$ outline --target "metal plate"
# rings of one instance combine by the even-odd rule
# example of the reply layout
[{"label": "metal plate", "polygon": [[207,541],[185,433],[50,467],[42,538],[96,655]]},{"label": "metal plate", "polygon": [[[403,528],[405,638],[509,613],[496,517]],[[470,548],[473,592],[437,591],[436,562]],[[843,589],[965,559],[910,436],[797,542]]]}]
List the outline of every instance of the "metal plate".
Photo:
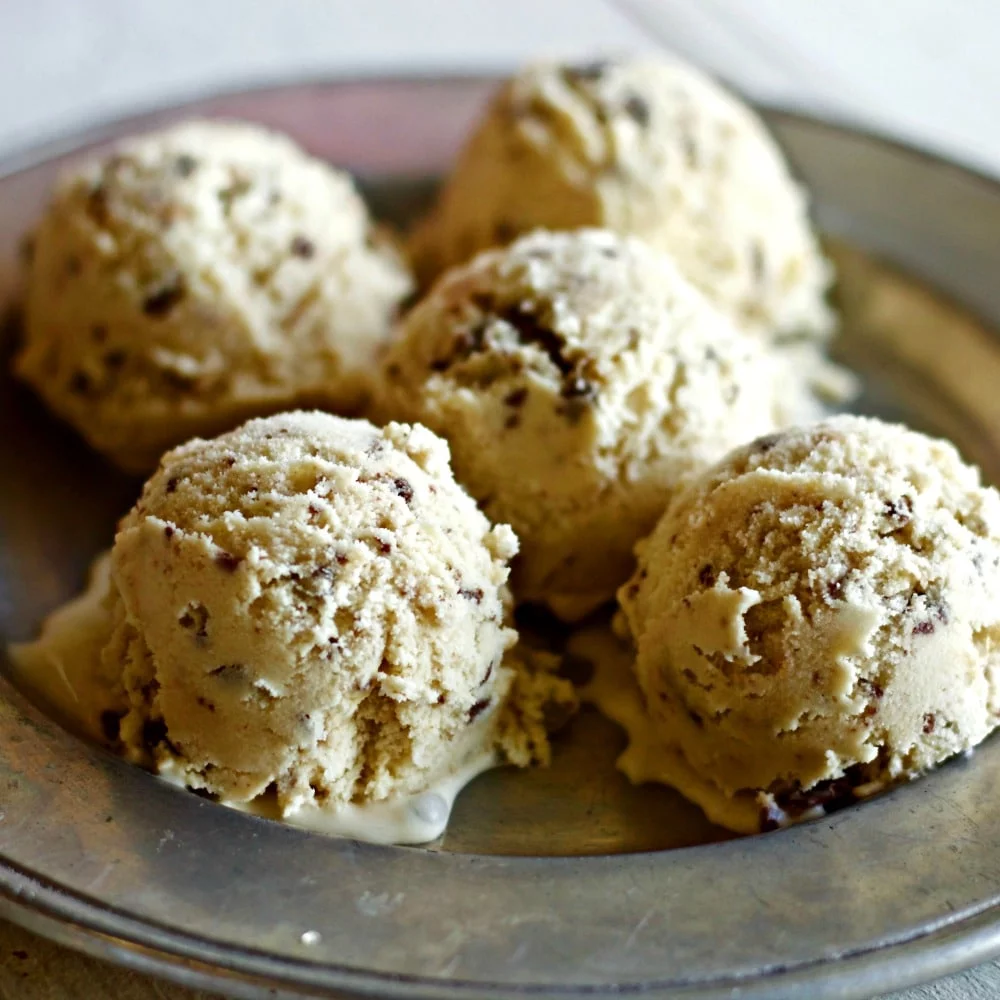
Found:
[{"label": "metal plate", "polygon": [[[623,995],[860,997],[946,973],[1000,952],[1000,739],[922,781],[819,822],[761,837],[729,841],[668,789],[630,788],[611,766],[622,739],[613,726],[586,712],[559,745],[553,769],[526,775],[496,772],[477,780],[459,800],[450,833],[432,849],[387,848],[330,839],[233,812],[158,782],[67,734],[0,677],[0,905],[6,914],[59,940],[141,968],[251,996],[299,995],[452,998]],[[950,435],[994,482],[1000,478],[1000,339],[951,301],[1000,326],[1000,185],[871,136],[774,112],[768,117],[818,201],[819,218],[836,243],[847,331],[839,350],[867,379],[862,408]],[[484,80],[315,83],[223,97],[123,123],[20,158],[0,169],[0,258],[9,288],[19,234],[37,213],[65,151],[192,112],[247,117],[284,129],[313,151],[362,174],[381,214],[399,219],[427,193],[423,178],[443,169],[486,90]],[[90,556],[109,543],[115,519],[132,501],[138,484],[112,473],[16,386],[0,380],[0,637],[30,637],[45,613],[80,588]],[[855,248],[890,260],[913,278],[905,278]]]}]

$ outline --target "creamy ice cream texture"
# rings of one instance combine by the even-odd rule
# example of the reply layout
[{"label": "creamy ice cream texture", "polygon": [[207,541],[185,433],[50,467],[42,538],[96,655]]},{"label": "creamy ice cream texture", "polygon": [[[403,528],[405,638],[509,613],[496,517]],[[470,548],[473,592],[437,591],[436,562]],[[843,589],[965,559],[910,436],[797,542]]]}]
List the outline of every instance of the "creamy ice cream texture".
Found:
[{"label": "creamy ice cream texture", "polygon": [[450,474],[446,444],[425,428],[392,424],[381,431],[366,422],[301,412],[257,420],[212,441],[196,440],[167,454],[133,510],[122,521],[111,553],[111,591],[100,606],[110,629],[94,675],[115,679],[102,714],[118,718],[117,742],[127,758],[227,804],[251,805],[267,792],[278,815],[295,822],[380,840],[426,840],[442,832],[451,799],[471,776],[504,760],[523,766],[548,760],[547,718],[576,707],[572,687],[552,674],[553,658],[512,651],[518,635],[508,624],[507,566],[518,540],[507,525],[492,526]]},{"label": "creamy ice cream texture", "polygon": [[741,332],[690,285],[667,255],[637,240],[597,229],[561,233],[537,232],[451,271],[406,317],[383,365],[382,416],[421,422],[449,439],[456,473],[492,520],[511,523],[522,542],[513,582],[518,599],[547,602],[561,617],[575,619],[609,598],[631,572],[633,543],[651,530],[673,490],[738,443],[812,411],[807,393],[781,358],[760,341]]},{"label": "creamy ice cream texture", "polygon": [[[713,820],[743,833],[768,829],[862,797],[896,780],[915,776],[986,738],[999,720],[1000,612],[1000,496],[947,444],[899,426],[859,417],[837,417],[808,428],[760,437],[705,473],[674,499],[651,536],[638,546],[638,570],[619,593],[624,622],[635,646],[635,670],[648,721],[634,723],[636,740],[660,739],[663,755],[632,749],[635,777],[655,773],[701,805]],[[618,707],[623,722],[632,709]]]},{"label": "creamy ice cream texture", "polygon": [[487,247],[503,244],[534,228],[565,229],[596,225],[641,238],[673,255],[681,272],[742,326],[770,339],[824,339],[833,329],[832,317],[823,299],[832,274],[809,221],[807,198],[760,118],[743,103],[696,69],[666,57],[644,57],[579,65],[544,63],[528,67],[501,86],[464,147],[433,212],[414,234],[411,251],[423,282]]},{"label": "creamy ice cream texture", "polygon": [[193,436],[219,433],[250,417],[304,404],[353,413],[366,399],[374,356],[386,338],[401,299],[410,291],[410,278],[397,253],[375,229],[348,176],[308,156],[286,138],[249,124],[195,121],[120,143],[113,152],[67,173],[33,235],[33,252],[26,283],[25,342],[15,368],[55,412],[75,426],[91,445],[130,471],[148,472],[164,450]]}]

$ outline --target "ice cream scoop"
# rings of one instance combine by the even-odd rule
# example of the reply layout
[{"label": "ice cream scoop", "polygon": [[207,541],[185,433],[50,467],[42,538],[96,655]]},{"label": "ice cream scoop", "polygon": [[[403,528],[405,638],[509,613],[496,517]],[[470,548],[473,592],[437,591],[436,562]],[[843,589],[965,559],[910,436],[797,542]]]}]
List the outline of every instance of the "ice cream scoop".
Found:
[{"label": "ice cream scoop", "polygon": [[34,234],[25,295],[25,340],[15,368],[55,412],[77,428],[92,446],[129,471],[148,472],[164,450],[193,436],[219,433],[250,417],[305,404],[352,413],[365,401],[374,357],[387,336],[398,305],[410,288],[410,278],[397,253],[375,229],[348,176],[308,156],[286,138],[248,124],[205,121],[184,124],[122,142],[112,152],[70,171],[60,182]]},{"label": "ice cream scoop", "polygon": [[456,474],[492,519],[511,523],[522,542],[513,580],[517,599],[546,602],[563,618],[576,619],[610,597],[631,572],[633,543],[650,531],[676,487],[748,436],[769,431],[810,409],[808,395],[792,370],[763,342],[740,331],[685,279],[669,256],[638,240],[598,229],[559,233],[537,232],[450,271],[407,316],[385,359],[380,406],[384,417],[419,421],[450,440]]},{"label": "ice cream scoop", "polygon": [[635,672],[653,728],[664,746],[661,780],[675,785],[721,824],[746,832],[775,827],[855,800],[898,780],[912,777],[981,742],[998,723],[1000,708],[1000,497],[949,444],[896,425],[859,417],[837,417],[807,428],[764,436],[737,450],[675,496],[652,535],[638,546],[639,569],[618,595],[635,649]]},{"label": "ice cream scoop", "polygon": [[505,759],[522,765],[547,759],[544,702],[574,703],[570,685],[533,668],[538,659],[508,656],[518,636],[506,623],[508,561],[518,548],[510,527],[491,524],[450,474],[447,445],[425,428],[394,424],[381,428],[324,414],[296,412],[253,421],[212,441],[195,440],[167,454],[120,527],[111,554],[113,633],[102,654],[105,673],[117,669],[123,691],[118,740],[128,758],[229,804],[249,803],[268,792],[285,818],[413,798]]},{"label": "ice cream scoop", "polygon": [[806,194],[793,177],[778,146],[759,117],[747,105],[698,70],[670,57],[645,56],[586,63],[540,63],[523,69],[499,88],[465,145],[433,211],[413,235],[412,253],[423,282],[487,247],[505,243],[534,228],[567,229],[594,225],[637,236],[672,254],[681,272],[741,326],[771,340],[823,340],[834,327],[824,297],[832,273],[810,224]]}]

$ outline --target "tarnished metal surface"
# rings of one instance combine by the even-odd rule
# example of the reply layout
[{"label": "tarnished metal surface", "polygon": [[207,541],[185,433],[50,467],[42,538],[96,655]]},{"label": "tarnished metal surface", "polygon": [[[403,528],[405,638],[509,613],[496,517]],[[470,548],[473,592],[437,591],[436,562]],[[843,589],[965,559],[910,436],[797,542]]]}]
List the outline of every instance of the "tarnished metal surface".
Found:
[{"label": "tarnished metal surface", "polygon": [[[622,738],[611,724],[585,712],[559,745],[553,770],[524,775],[496,772],[477,780],[460,798],[449,835],[432,849],[385,848],[328,839],[233,812],[167,786],[68,735],[0,678],[0,898],[12,916],[59,939],[140,967],[164,967],[189,982],[219,981],[248,997],[274,985],[291,995],[369,995],[411,997],[559,996],[644,991],[646,995],[847,997],[869,995],[970,964],[1000,949],[1000,741],[910,787],[816,823],[762,837],[729,841],[668,789],[632,789],[612,769]],[[818,198],[823,225],[837,237],[887,257],[1000,326],[1000,188],[980,178],[875,139],[802,119],[774,115],[774,125]],[[862,408],[951,435],[995,482],[1000,474],[1000,340],[946,299],[838,243],[847,331],[841,353],[867,377]],[[0,386],[0,634],[6,639],[30,636],[44,613],[80,588],[89,558],[110,540],[115,518],[129,505],[138,484],[114,475],[8,381]],[[421,190],[409,181],[444,164],[485,88],[474,80],[314,85],[215,99],[206,110],[256,118],[292,132],[310,148],[380,180],[370,187],[385,213],[399,215]],[[0,179],[0,258],[8,260],[52,179],[52,162]]]}]

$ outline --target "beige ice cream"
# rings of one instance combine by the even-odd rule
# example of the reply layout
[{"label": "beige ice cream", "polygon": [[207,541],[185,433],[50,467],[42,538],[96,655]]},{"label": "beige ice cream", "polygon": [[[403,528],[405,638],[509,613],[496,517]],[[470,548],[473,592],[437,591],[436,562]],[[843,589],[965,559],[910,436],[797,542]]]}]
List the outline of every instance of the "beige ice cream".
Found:
[{"label": "beige ice cream", "polygon": [[425,428],[391,424],[384,429],[319,413],[296,412],[253,421],[212,441],[195,440],[167,454],[135,507],[121,523],[112,552],[114,634],[103,653],[104,669],[123,675],[124,700],[119,736],[128,758],[229,803],[249,802],[269,790],[282,816],[382,802],[413,795],[503,759],[522,765],[548,759],[543,715],[548,701],[573,708],[571,686],[509,654],[518,636],[506,623],[508,561],[517,550],[517,538],[507,525],[492,526],[450,474],[447,445]]},{"label": "beige ice cream", "polygon": [[288,139],[247,124],[197,121],[126,141],[109,154],[70,172],[62,179],[36,231],[26,293],[26,339],[15,367],[54,411],[76,427],[90,443],[129,471],[149,471],[163,450],[196,434],[218,433],[249,417],[306,403],[343,412],[354,411],[365,399],[372,362],[411,283],[397,254],[372,227],[367,211],[347,176],[306,155]]},{"label": "beige ice cream", "polygon": [[997,725],[1000,708],[1000,494],[981,485],[978,470],[963,463],[953,446],[898,426],[858,417],[838,417],[809,428],[761,437],[705,473],[672,502],[653,534],[638,547],[639,570],[618,595],[636,650],[635,671],[649,714],[677,766],[667,763],[662,777],[700,804],[713,820],[740,831],[767,829],[853,800],[898,779],[912,777],[977,744]]},{"label": "beige ice cream", "polygon": [[632,545],[653,527],[673,489],[738,443],[793,418],[808,402],[784,364],[762,342],[739,331],[683,278],[668,256],[639,241],[596,229],[563,233],[537,232],[451,271],[406,318],[385,362],[381,407],[385,416],[423,423],[449,439],[456,473],[492,520],[511,523],[522,542],[513,582],[518,600],[545,601],[561,616],[575,619],[609,598],[633,569]]},{"label": "beige ice cream", "polygon": [[432,214],[413,236],[412,252],[423,282],[484,248],[504,243],[533,228],[564,229],[597,225],[642,238],[673,255],[682,273],[742,326],[770,338],[823,340],[833,327],[824,298],[832,273],[810,224],[806,194],[791,175],[780,150],[755,112],[700,72],[676,60],[650,56],[582,65],[543,63],[526,68],[501,87],[470,136]]}]

